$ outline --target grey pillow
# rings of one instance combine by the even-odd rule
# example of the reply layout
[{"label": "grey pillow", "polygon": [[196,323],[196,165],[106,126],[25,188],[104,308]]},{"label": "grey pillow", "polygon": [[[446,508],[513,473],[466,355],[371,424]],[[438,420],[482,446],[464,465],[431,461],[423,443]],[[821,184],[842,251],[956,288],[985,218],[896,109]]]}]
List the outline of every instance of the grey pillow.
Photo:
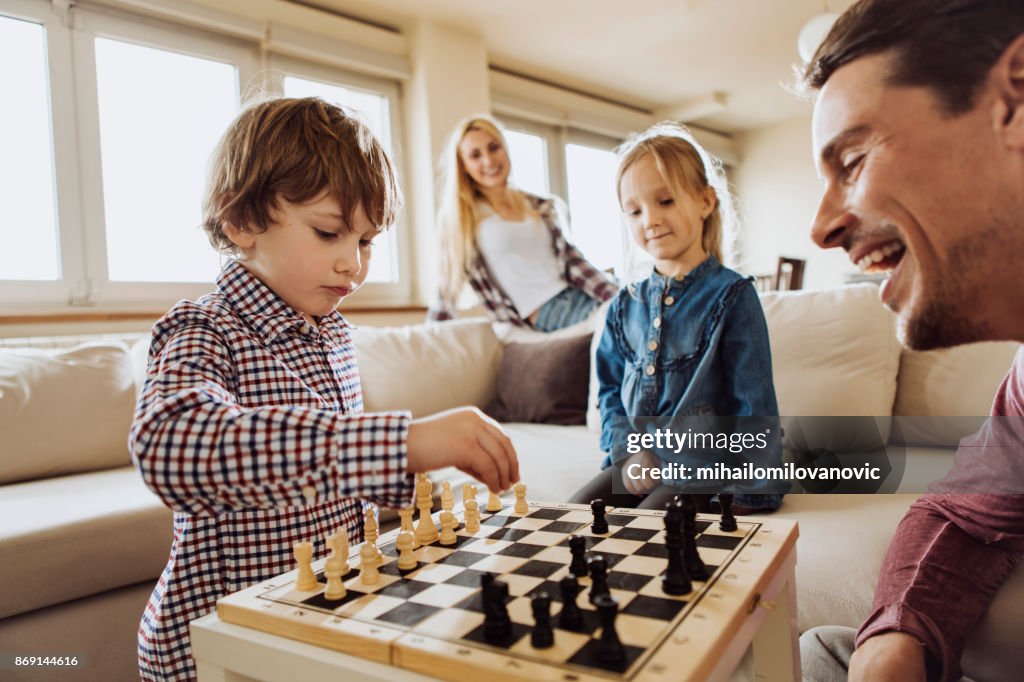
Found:
[{"label": "grey pillow", "polygon": [[484,410],[498,421],[541,423],[564,425],[585,425],[590,371],[590,347],[592,333],[554,340],[528,343],[509,343],[504,348],[498,377],[497,398]]}]

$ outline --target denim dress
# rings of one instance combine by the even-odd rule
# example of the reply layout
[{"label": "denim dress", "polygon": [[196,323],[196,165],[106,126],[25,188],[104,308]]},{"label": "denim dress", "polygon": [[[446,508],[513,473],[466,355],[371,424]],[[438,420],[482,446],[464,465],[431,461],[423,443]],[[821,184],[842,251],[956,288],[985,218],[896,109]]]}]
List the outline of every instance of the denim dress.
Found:
[{"label": "denim dress", "polygon": [[[602,430],[600,448],[608,454],[603,468],[622,462],[631,455],[626,449],[628,432],[644,431],[640,418],[665,417],[664,423],[687,423],[687,417],[756,417],[774,428],[769,446],[777,457],[781,434],[778,428],[778,408],[774,389],[768,332],[762,306],[752,283],[711,256],[683,278],[667,277],[655,272],[648,278],[620,291],[610,305],[596,357]],[[783,496],[775,492],[768,494],[736,494],[735,504],[749,507],[777,509]],[[770,489],[779,491],[778,482]]]}]

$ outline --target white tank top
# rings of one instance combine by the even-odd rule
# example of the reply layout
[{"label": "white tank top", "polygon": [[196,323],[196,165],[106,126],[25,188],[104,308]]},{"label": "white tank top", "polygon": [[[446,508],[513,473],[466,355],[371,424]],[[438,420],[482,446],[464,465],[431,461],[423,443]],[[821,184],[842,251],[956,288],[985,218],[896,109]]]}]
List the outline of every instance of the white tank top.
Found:
[{"label": "white tank top", "polygon": [[485,205],[480,211],[484,216],[480,221],[477,233],[477,245],[496,281],[511,299],[516,309],[523,318],[529,317],[545,302],[564,289],[567,285],[553,250],[550,232],[537,216],[529,215],[524,220],[516,222],[506,220]]}]

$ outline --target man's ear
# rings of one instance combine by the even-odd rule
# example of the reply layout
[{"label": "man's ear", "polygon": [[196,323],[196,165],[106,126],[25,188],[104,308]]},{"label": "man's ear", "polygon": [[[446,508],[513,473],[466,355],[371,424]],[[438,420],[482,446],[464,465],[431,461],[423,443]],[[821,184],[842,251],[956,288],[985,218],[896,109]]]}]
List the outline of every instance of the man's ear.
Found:
[{"label": "man's ear", "polygon": [[994,67],[992,73],[997,89],[998,101],[996,123],[1007,145],[1013,149],[1024,151],[1024,33],[1009,45]]},{"label": "man's ear", "polygon": [[255,242],[255,237],[253,233],[247,229],[238,226],[225,220],[222,224],[223,232],[228,239],[240,249],[244,251],[252,247]]}]

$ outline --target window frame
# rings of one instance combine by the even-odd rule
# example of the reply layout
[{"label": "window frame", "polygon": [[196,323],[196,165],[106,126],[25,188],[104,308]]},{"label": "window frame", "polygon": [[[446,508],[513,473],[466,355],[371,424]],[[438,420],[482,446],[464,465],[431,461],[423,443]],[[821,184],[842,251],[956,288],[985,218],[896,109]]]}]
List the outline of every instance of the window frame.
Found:
[{"label": "window frame", "polygon": [[[240,110],[254,93],[281,93],[283,76],[274,83],[268,64],[291,75],[383,95],[388,101],[392,155],[399,177],[405,178],[402,78],[373,75],[330,63],[271,51],[250,31],[227,32],[197,24],[96,5],[83,6],[34,0],[2,0],[0,16],[42,25],[44,34],[54,177],[59,276],[57,280],[0,280],[0,312],[15,313],[28,309],[71,314],[91,309],[99,312],[165,309],[183,298],[195,298],[211,291],[213,282],[131,282],[110,280],[108,271],[95,39],[101,37],[229,64],[236,68],[236,96]],[[345,302],[349,306],[407,306],[412,302],[414,269],[409,212],[404,209],[393,227],[397,282],[369,282]]]},{"label": "window frame", "polygon": [[[391,158],[401,186],[401,179],[407,177],[403,149],[402,89],[399,81],[361,73],[339,67],[321,64],[290,55],[272,54],[268,56],[268,69],[263,87],[272,94],[283,95],[283,78],[288,75],[383,96],[388,100]],[[407,305],[412,297],[412,256],[410,234],[411,227],[408,208],[409,190],[404,188],[405,203],[395,224],[388,229],[394,233],[395,264],[398,282],[366,282],[344,302],[346,306],[384,306]]]}]

